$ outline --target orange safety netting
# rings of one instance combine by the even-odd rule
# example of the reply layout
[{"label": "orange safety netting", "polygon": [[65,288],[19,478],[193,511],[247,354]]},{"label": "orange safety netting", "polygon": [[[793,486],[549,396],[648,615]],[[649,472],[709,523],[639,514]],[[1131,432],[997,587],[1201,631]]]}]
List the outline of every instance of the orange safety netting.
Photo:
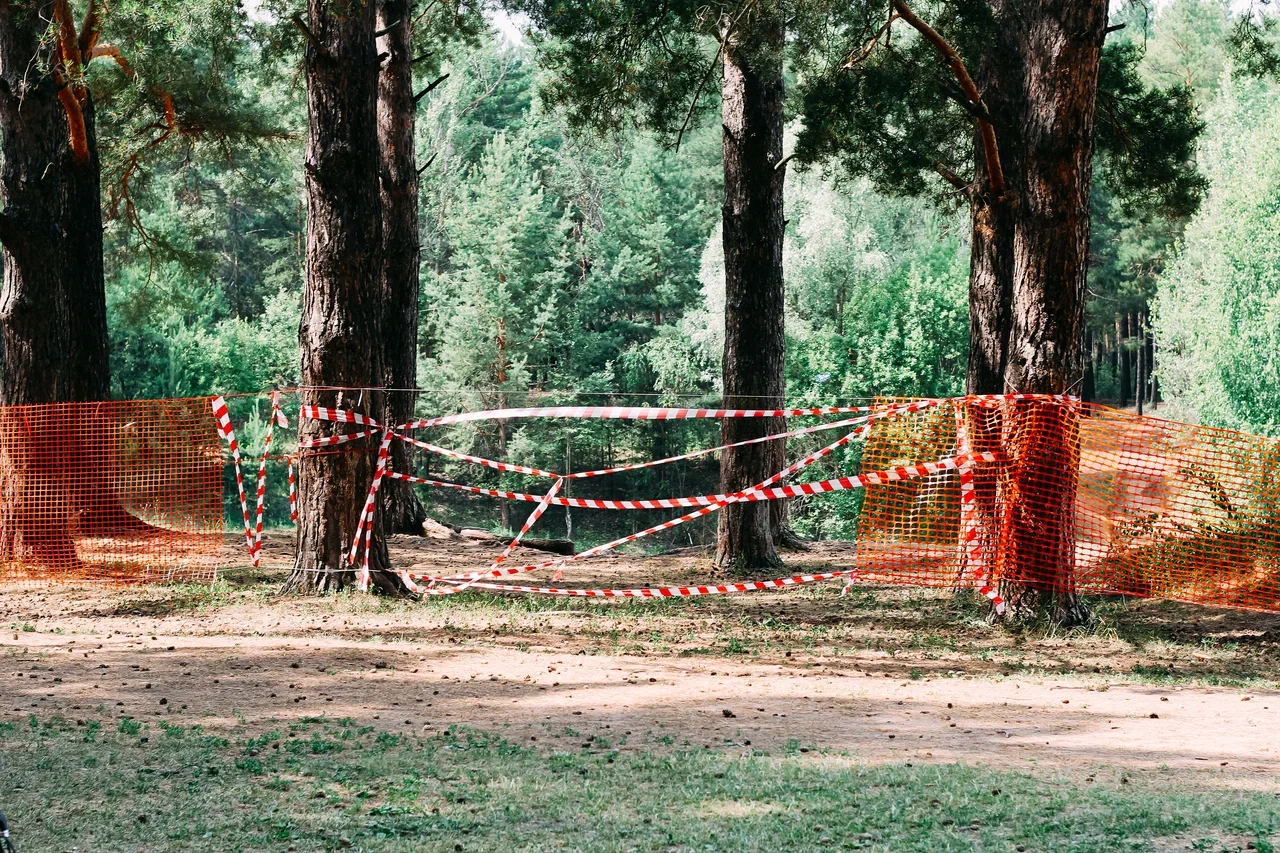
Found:
[{"label": "orange safety netting", "polygon": [[[955,399],[909,409],[906,400],[875,400],[875,417],[844,454],[796,472],[762,496],[793,498],[793,515],[841,490],[862,496],[840,506],[857,519],[857,535],[845,571],[856,570],[856,581],[950,588],[985,588],[992,599],[1023,589],[1159,597],[1211,605],[1280,611],[1280,483],[1273,468],[1280,459],[1280,443],[1257,436],[1136,416],[1098,405],[1041,397]],[[208,399],[19,407],[0,410],[1,580],[90,579],[125,581],[208,578],[217,567],[243,566],[252,560],[244,548],[233,556],[223,546],[224,505],[236,516],[249,514],[239,506]],[[655,506],[702,507],[724,495],[696,495],[640,506],[637,501],[671,495],[602,495],[597,479],[575,480],[571,499],[526,479],[526,490],[501,491],[469,486],[473,493],[531,502],[527,508],[566,507],[655,511]],[[442,447],[448,435],[424,420],[413,433],[434,459],[444,455],[454,470],[417,481],[458,494],[476,459]],[[353,421],[346,429],[363,437],[335,448],[301,451],[377,453],[381,430]],[[256,458],[244,458],[249,507],[253,506]],[[828,444],[832,437],[790,439],[805,450]],[[290,420],[298,414],[296,395],[287,394],[281,403]],[[287,486],[278,465],[268,490],[281,493]],[[255,414],[259,428],[271,420],[266,409]],[[512,462],[547,467],[546,460],[521,459]],[[817,422],[808,418],[790,421],[789,429]],[[357,484],[359,505],[369,484]]]},{"label": "orange safety netting", "polygon": [[[1007,586],[1012,580],[1031,588],[1165,598],[1221,606],[1280,611],[1280,482],[1274,468],[1280,460],[1280,442],[1251,435],[1133,415],[1100,405],[1036,401],[988,407],[961,404],[974,447],[998,450],[1001,461],[976,466],[975,476],[982,555],[993,578]],[[858,567],[867,580],[929,586],[952,586],[963,578],[967,558],[957,547],[960,520],[958,476],[953,475],[868,488],[859,531]],[[955,415],[941,408],[883,422],[872,434],[861,462],[864,469],[877,469],[908,458],[936,456],[956,442]]]},{"label": "orange safety netting", "polygon": [[210,579],[216,570],[223,526],[222,485],[224,463],[207,399],[186,399],[31,405],[0,408],[0,581],[102,581],[118,583]]}]

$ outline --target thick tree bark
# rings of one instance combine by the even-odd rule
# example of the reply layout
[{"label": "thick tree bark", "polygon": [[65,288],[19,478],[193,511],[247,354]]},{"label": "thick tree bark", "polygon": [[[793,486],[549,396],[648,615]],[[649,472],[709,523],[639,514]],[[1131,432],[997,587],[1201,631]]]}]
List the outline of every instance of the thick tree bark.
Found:
[{"label": "thick tree bark", "polygon": [[[338,407],[378,416],[385,410],[382,392],[322,390],[332,388],[369,388],[381,386],[384,378],[381,323],[383,302],[380,284],[382,246],[377,115],[378,65],[376,49],[374,0],[309,0],[306,69],[309,134],[305,154],[307,214],[306,283],[300,329],[302,404]],[[298,547],[293,572],[284,590],[303,593],[337,590],[353,582],[356,575],[346,560],[374,470],[374,451],[303,454],[298,467]],[[401,586],[389,569],[381,508],[375,508],[370,558],[371,582],[383,591],[400,592]],[[298,434],[300,439],[347,431],[339,425],[304,419]]]},{"label": "thick tree bark", "polygon": [[[782,257],[784,228],[782,140],[784,90],[781,53],[781,22],[753,21],[764,37],[748,40],[731,26],[726,27],[722,95],[724,203],[722,212],[726,286],[723,386],[725,407],[751,409],[780,407],[784,401],[784,299]],[[767,502],[730,504],[719,512],[716,565],[735,572],[780,565],[771,530],[771,510]],[[756,484],[780,469],[784,449],[777,440],[724,451],[721,460],[721,490],[728,494]],[[784,430],[782,419],[730,419],[722,421],[722,443],[730,443]]]},{"label": "thick tree bark", "polygon": [[81,163],[73,156],[66,115],[51,68],[55,63],[51,44],[40,44],[53,14],[53,3],[23,4],[0,0],[0,147],[2,151],[0,240],[3,244],[4,283],[0,301],[0,405],[105,400],[111,397],[103,268],[99,170],[91,100],[83,106],[89,156]]},{"label": "thick tree bark", "polygon": [[[985,141],[980,127],[974,127],[974,179],[970,189],[971,261],[969,284],[970,352],[965,388],[969,394],[999,394],[1008,391],[1005,375],[1012,322],[1014,217],[1022,162],[1021,139],[1002,125],[997,131],[1000,182],[1004,185],[1003,191],[993,190],[993,169],[988,160],[989,143]],[[1013,33],[997,33],[997,45],[981,61],[973,78],[989,114],[996,116],[1012,114],[1023,97],[1022,58],[1014,43]]]},{"label": "thick tree bark", "polygon": [[[391,389],[416,389],[419,293],[418,181],[415,164],[414,134],[415,112],[411,51],[412,17],[409,0],[380,0],[377,12],[377,29],[385,34],[379,38],[378,51],[383,57],[378,77],[377,124],[380,155],[380,196],[382,215],[382,264],[380,277],[385,307],[382,329],[385,383]],[[398,480],[385,481],[384,518],[388,531],[421,533],[426,514],[410,483]],[[403,423],[413,419],[416,394],[408,390],[395,390],[387,394],[386,419],[391,423]],[[410,474],[414,450],[406,442],[394,441],[391,448],[391,469]]]},{"label": "thick tree bark", "polygon": [[[1012,320],[1004,381],[1012,391],[1048,394],[1074,393],[1083,370],[1082,332],[1089,235],[1089,197],[1093,148],[1093,125],[1100,55],[1105,34],[1107,6],[1103,0],[1050,0],[1046,2],[1014,1],[996,4],[998,29],[1014,41],[1021,64],[1017,109],[999,116],[1010,135],[1017,135],[1021,159],[1014,211]],[[1073,408],[1054,404],[1020,403],[1013,407],[1005,491],[1011,503],[1009,525],[1000,556],[1003,589],[1013,610],[1027,612],[1049,604],[1056,622],[1075,625],[1089,616],[1076,594],[1074,563],[1074,507],[1078,468],[1078,415]]]},{"label": "thick tree bark", "polygon": [[[60,88],[58,58],[52,42],[42,40],[54,15],[54,3],[21,4],[0,1],[0,201],[0,241],[3,245],[3,285],[0,301],[0,406],[110,400],[109,348],[103,271],[100,173],[92,99],[87,91]],[[82,535],[137,535],[153,529],[126,511],[115,496],[112,435],[102,407],[63,409],[46,422],[29,423],[30,438],[7,450],[11,462],[3,476],[27,480],[5,483],[10,500],[1,535],[6,556],[20,555],[49,566],[77,566],[71,528]],[[77,156],[60,92],[73,102],[83,130],[81,156]],[[17,507],[14,500],[40,500],[40,508]]]}]

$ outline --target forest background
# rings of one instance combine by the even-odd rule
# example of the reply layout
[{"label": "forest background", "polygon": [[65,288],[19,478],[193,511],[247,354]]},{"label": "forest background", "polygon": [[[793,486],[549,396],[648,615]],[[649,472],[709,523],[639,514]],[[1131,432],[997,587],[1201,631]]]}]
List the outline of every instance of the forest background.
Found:
[{"label": "forest background", "polygon": [[[670,403],[717,399],[723,337],[724,274],[719,227],[722,171],[718,121],[706,120],[685,134],[678,148],[638,128],[607,136],[576,130],[547,97],[551,76],[518,19],[504,17],[459,30],[423,70],[416,130],[421,229],[419,409],[432,411],[515,405],[527,399],[587,403],[606,399]],[[1216,0],[1176,0],[1157,7],[1129,6],[1119,14],[1125,29],[1108,36],[1140,53],[1137,69],[1146,85],[1187,88],[1204,127],[1195,155],[1203,199],[1192,214],[1138,209],[1094,180],[1083,396],[1180,419],[1280,435],[1280,200],[1280,85],[1237,68],[1232,8]],[[281,20],[267,8],[236,8],[232,16],[240,32],[226,73],[243,115],[256,111],[268,134],[177,135],[133,165],[127,202],[108,209],[105,254],[113,397],[132,398],[250,392],[297,385],[305,239],[301,152],[306,136],[305,87],[295,55],[280,46]],[[791,165],[786,179],[786,382],[791,405],[826,404],[879,396],[947,396],[963,393],[968,349],[968,214],[931,199],[904,197],[838,170]],[[662,456],[715,443],[714,430],[699,424],[641,424],[620,429],[605,423],[572,428],[532,424],[500,436],[472,426],[450,437],[458,448],[549,466],[566,455],[591,465]],[[851,536],[857,496],[798,505],[792,524],[807,536]],[[121,162],[131,146],[129,99],[112,100],[108,84],[98,106],[99,137]],[[664,488],[663,476],[699,476],[697,466],[683,473],[641,473],[616,488]],[[244,435],[251,451],[265,426],[266,409],[260,406]],[[455,501],[450,512],[493,514],[493,508]],[[503,475],[504,487],[521,489],[520,475]],[[790,122],[787,149],[800,128]]]}]

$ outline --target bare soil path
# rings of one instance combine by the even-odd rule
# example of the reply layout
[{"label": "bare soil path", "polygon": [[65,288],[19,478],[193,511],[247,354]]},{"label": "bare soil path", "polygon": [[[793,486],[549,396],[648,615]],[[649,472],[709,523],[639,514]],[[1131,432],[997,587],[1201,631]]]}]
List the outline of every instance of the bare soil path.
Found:
[{"label": "bare soil path", "polygon": [[[482,597],[415,603],[346,595],[324,599],[277,599],[278,572],[272,569],[213,592],[190,587],[0,589],[0,720],[59,714],[70,719],[101,706],[114,715],[217,727],[263,727],[306,716],[348,717],[389,730],[430,733],[457,724],[499,732],[510,740],[553,747],[646,750],[671,748],[843,754],[864,763],[912,761],[1064,770],[1087,784],[1099,774],[1153,783],[1280,792],[1280,617],[1149,603],[1103,605],[1103,628],[1087,634],[1017,633],[986,625],[974,604],[968,609],[945,593],[874,588],[840,598],[837,585],[713,600],[670,602],[598,602]],[[703,563],[696,557],[618,558],[607,567],[613,579],[684,580]],[[792,562],[806,572],[834,558],[820,549]],[[431,563],[430,545],[399,541],[404,553]]]}]

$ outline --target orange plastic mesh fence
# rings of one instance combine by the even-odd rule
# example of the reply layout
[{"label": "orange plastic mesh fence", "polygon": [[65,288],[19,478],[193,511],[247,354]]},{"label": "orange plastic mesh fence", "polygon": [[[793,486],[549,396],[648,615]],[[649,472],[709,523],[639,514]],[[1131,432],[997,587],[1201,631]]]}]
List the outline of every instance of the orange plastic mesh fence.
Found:
[{"label": "orange plastic mesh fence", "polygon": [[[1098,405],[1038,400],[987,406],[959,402],[881,422],[870,436],[862,458],[863,470],[880,470],[910,459],[944,456],[957,443],[956,407],[961,408],[973,448],[998,452],[998,462],[975,465],[978,530],[985,568],[1006,593],[1026,589],[1158,597],[1211,605],[1280,611],[1280,443],[1262,437],[1133,415]],[[968,586],[971,557],[956,545],[961,537],[958,474],[948,474],[869,488],[860,518],[858,564],[864,579],[927,586]]]},{"label": "orange plastic mesh fence", "polygon": [[207,398],[13,406],[0,408],[0,582],[86,581],[131,582],[211,579],[218,565],[223,525],[222,491],[223,459]]},{"label": "orange plastic mesh fence", "polygon": [[[1159,597],[1218,606],[1280,611],[1280,442],[1256,436],[1132,415],[1102,406],[1044,398],[987,400],[966,397],[874,420],[864,441],[842,466],[806,468],[788,478],[789,485],[881,472],[985,451],[996,460],[972,464],[964,490],[965,467],[865,487],[860,504],[846,502],[841,510],[857,515],[857,536],[846,569],[856,568],[858,581],[949,588],[995,586],[1007,597],[1028,590]],[[217,569],[248,564],[244,541],[223,519],[241,516],[228,454],[217,433],[209,398],[0,408],[0,581],[92,580],[118,582],[209,579]],[[438,456],[426,465],[439,477],[466,485],[479,468],[454,460],[442,475]],[[293,424],[272,452],[293,452],[298,396],[287,393],[281,406]],[[288,485],[278,459],[268,470],[268,503],[285,501]],[[235,426],[261,430],[268,408],[245,400]],[[252,513],[258,458],[246,447],[242,464]],[[373,435],[323,452],[377,453],[378,435]],[[573,498],[593,498],[603,481],[575,480]],[[793,515],[832,495],[814,494],[794,498]],[[826,445],[834,439],[827,433],[792,441],[795,448]],[[500,488],[543,494],[550,484],[507,484]],[[424,429],[418,436],[442,444],[449,433]],[[368,484],[358,484],[353,502],[363,502]],[[532,458],[506,460],[534,466],[548,461]],[[906,400],[880,399],[877,406],[901,406]],[[517,526],[534,504],[512,514]],[[362,429],[346,423],[337,432]]]}]

